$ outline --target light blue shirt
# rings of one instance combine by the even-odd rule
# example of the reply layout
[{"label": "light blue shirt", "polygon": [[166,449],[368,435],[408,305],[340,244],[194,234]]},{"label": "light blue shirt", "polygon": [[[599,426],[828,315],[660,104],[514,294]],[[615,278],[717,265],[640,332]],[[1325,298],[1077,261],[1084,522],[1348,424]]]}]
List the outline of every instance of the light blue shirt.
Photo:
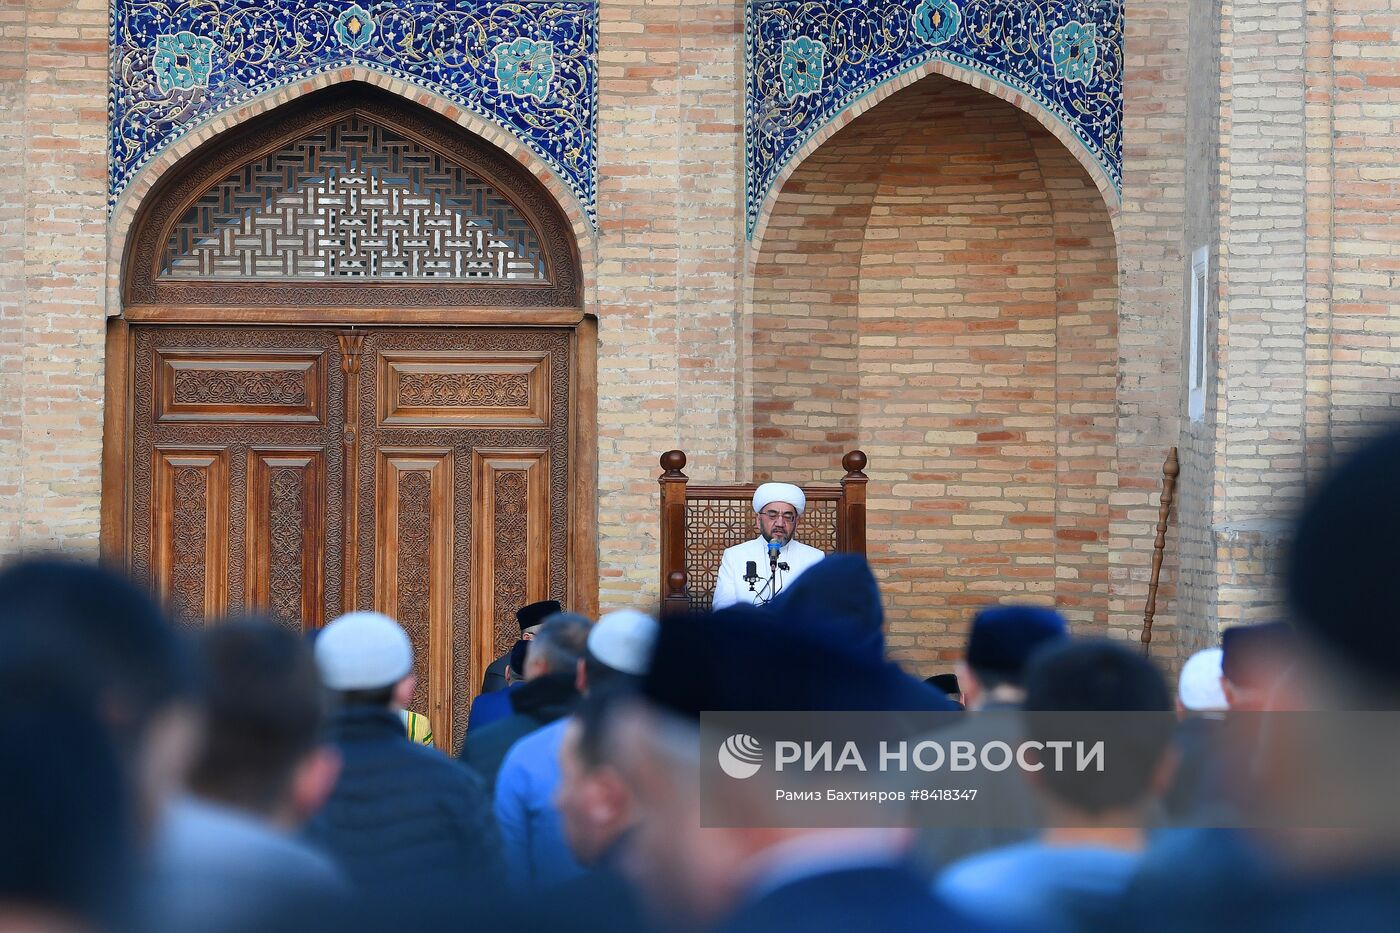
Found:
[{"label": "light blue shirt", "polygon": [[553,797],[561,779],[558,756],[569,717],[565,717],[519,738],[506,755],[495,786],[494,811],[499,827],[509,879],[519,889],[534,889],[567,880],[582,874],[584,870],[575,860],[563,834],[561,815],[554,806]]},{"label": "light blue shirt", "polygon": [[935,881],[935,893],[958,911],[989,926],[1014,930],[1050,931],[1055,932],[1081,929],[1081,922],[1113,904],[1121,896],[1142,858],[1138,853],[1100,847],[1050,846],[1036,840],[995,849],[954,862]]}]

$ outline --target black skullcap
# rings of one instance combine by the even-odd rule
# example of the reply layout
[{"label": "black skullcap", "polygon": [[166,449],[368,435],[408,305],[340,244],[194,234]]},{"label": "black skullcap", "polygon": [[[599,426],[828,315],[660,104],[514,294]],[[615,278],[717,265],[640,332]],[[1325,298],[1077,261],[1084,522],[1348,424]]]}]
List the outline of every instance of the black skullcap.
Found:
[{"label": "black skullcap", "polygon": [[926,678],[925,683],[949,696],[961,693],[959,682],[955,673],[941,673]]},{"label": "black skullcap", "polygon": [[517,610],[515,614],[522,634],[524,630],[539,625],[550,616],[561,613],[563,609],[561,603],[555,600],[545,600],[528,604]]},{"label": "black skullcap", "polygon": [[1394,582],[1400,563],[1400,491],[1400,432],[1392,430],[1363,445],[1335,469],[1309,497],[1297,523],[1286,575],[1287,594],[1299,627],[1334,652],[1338,659],[1376,682],[1393,686],[1400,677],[1400,630],[1392,622],[1395,604]]},{"label": "black skullcap", "polygon": [[1053,609],[1026,605],[995,605],[983,609],[974,616],[966,652],[966,663],[975,670],[990,672],[1020,681],[1028,660],[1041,646],[1068,638],[1068,627],[1063,617]]}]

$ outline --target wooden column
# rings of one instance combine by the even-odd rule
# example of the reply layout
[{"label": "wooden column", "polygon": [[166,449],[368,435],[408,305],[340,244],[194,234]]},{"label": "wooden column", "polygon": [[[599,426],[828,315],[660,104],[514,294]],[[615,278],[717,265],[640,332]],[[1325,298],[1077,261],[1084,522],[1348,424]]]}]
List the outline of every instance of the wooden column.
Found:
[{"label": "wooden column", "polygon": [[852,450],[843,457],[842,466],[847,471],[841,482],[843,493],[843,501],[837,517],[837,551],[866,554],[866,485],[869,479],[863,471],[869,460],[862,450]]},{"label": "wooden column", "polygon": [[352,332],[338,334],[344,383],[345,418],[342,442],[344,455],[342,464],[344,533],[344,564],[342,598],[342,613],[356,611],[356,582],[358,574],[358,487],[360,403],[358,382],[364,338],[364,334]]},{"label": "wooden column", "polygon": [[683,470],[688,459],[681,450],[671,450],[661,454],[660,461],[663,473],[659,479],[661,493],[660,552],[660,567],[662,602],[662,614],[667,615],[687,612],[689,608],[685,547],[686,491],[688,479]]}]

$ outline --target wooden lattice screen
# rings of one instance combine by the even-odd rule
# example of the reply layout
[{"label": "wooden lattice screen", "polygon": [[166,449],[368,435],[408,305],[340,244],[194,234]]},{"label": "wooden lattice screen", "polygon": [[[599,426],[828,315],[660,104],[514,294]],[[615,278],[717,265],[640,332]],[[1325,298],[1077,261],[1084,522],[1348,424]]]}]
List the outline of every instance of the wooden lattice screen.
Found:
[{"label": "wooden lattice screen", "polygon": [[[683,451],[671,450],[662,455],[660,536],[661,540],[661,580],[663,613],[708,612],[715,588],[717,573],[724,550],[756,535],[751,501],[758,484],[692,485],[683,471],[688,461]],[[846,474],[839,484],[810,484],[802,487],[808,501],[796,539],[828,553],[836,551],[864,553],[866,548],[865,507],[866,455],[857,449],[846,454],[841,461]]]}]

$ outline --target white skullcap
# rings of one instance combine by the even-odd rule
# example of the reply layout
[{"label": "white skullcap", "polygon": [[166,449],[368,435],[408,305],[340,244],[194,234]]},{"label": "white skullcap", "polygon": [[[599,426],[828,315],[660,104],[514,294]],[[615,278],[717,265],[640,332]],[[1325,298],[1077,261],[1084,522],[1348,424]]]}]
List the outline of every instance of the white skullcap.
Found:
[{"label": "white skullcap", "polygon": [[413,650],[408,636],[396,622],[383,614],[372,612],[354,612],[339,617],[324,628],[314,642],[314,652],[323,683],[328,689],[339,691],[380,689],[394,684],[412,672]]},{"label": "white skullcap", "polygon": [[644,613],[630,608],[605,614],[592,626],[586,641],[587,652],[606,666],[622,673],[638,676],[646,674],[658,630],[658,621]]},{"label": "white skullcap", "polygon": [[1191,656],[1182,667],[1179,680],[1178,697],[1184,709],[1195,711],[1225,711],[1228,706],[1221,684],[1223,652],[1219,647],[1199,651]]},{"label": "white skullcap", "polygon": [[775,502],[784,502],[792,505],[799,515],[804,514],[806,501],[805,493],[797,486],[785,483],[770,483],[761,484],[754,494],[752,503],[754,512],[759,513],[768,505]]}]

